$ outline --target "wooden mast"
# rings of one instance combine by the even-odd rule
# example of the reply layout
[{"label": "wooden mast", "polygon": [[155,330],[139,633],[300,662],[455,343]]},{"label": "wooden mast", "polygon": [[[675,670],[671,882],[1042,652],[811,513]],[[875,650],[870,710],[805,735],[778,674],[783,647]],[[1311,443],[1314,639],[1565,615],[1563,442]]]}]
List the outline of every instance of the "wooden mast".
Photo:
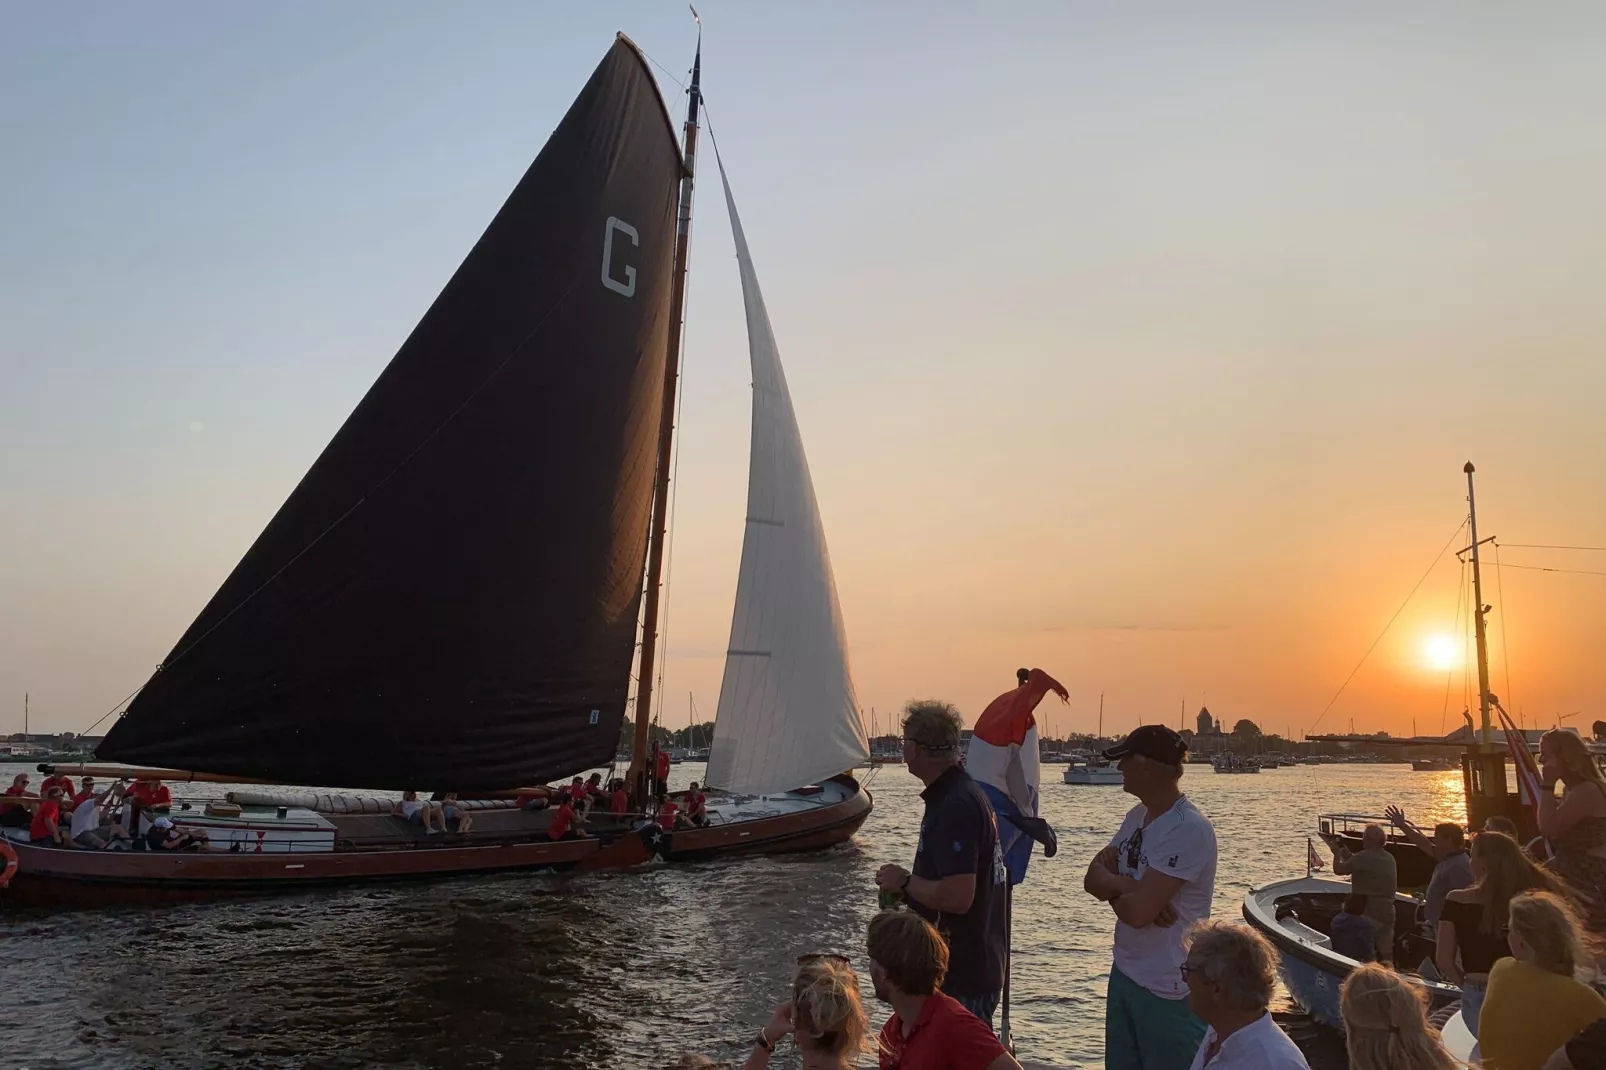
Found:
[{"label": "wooden mast", "polygon": [[646,796],[644,776],[647,756],[653,682],[657,658],[657,635],[667,524],[668,497],[684,311],[685,290],[688,267],[700,90],[700,31],[688,95],[688,108],[684,128],[684,170],[681,184],[670,300],[670,316],[655,486],[653,519],[649,542],[641,652],[636,700],[632,754],[627,779],[637,803]]}]

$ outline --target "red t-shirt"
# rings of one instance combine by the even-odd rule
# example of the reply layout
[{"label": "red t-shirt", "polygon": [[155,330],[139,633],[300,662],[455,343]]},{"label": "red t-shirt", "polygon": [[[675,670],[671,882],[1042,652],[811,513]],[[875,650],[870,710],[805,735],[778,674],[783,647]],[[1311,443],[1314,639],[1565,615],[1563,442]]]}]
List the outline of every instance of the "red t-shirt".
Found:
[{"label": "red t-shirt", "polygon": [[65,798],[72,799],[76,790],[70,777],[63,775],[52,775],[44,780],[40,788],[41,797],[45,796],[52,787],[58,786],[62,788]]},{"label": "red t-shirt", "polygon": [[141,781],[129,788],[125,794],[139,800],[146,808],[155,808],[169,805],[171,801],[171,793],[166,785],[160,785],[153,788],[145,782]]},{"label": "red t-shirt", "polygon": [[86,800],[93,798],[96,793],[91,789],[86,789],[80,791],[77,795],[73,796],[71,800],[74,808],[79,804]]},{"label": "red t-shirt", "polygon": [[627,813],[629,796],[627,791],[621,788],[611,794],[609,806],[609,810],[611,814],[621,815]]},{"label": "red t-shirt", "polygon": [[572,803],[566,800],[558,809],[552,818],[549,827],[549,836],[553,841],[562,839],[569,831],[574,821],[575,813]]},{"label": "red t-shirt", "polygon": [[60,816],[60,807],[55,801],[47,799],[36,808],[30,829],[30,839],[46,839],[50,837],[51,833],[45,822],[49,820],[55,820],[59,826]]},{"label": "red t-shirt", "polygon": [[901,1019],[895,1012],[881,1031],[879,1070],[983,1070],[1005,1050],[987,1025],[952,997],[940,992],[926,998],[913,1030],[906,1038],[903,1034]]},{"label": "red t-shirt", "polygon": [[[5,789],[3,794],[6,796],[18,796],[26,794],[26,788],[14,785]],[[0,810],[8,810],[21,808],[21,804],[13,803],[9,803],[0,808]]]},{"label": "red t-shirt", "polygon": [[664,802],[658,814],[658,822],[662,830],[673,831],[675,824],[675,818],[678,808],[673,802]]},{"label": "red t-shirt", "polygon": [[660,751],[657,756],[655,768],[656,768],[656,777],[660,780],[664,780],[668,778],[670,770],[670,758],[667,752]]},{"label": "red t-shirt", "polygon": [[705,796],[701,793],[693,793],[688,791],[685,796],[685,807],[688,813],[694,815],[703,812],[705,805]]}]

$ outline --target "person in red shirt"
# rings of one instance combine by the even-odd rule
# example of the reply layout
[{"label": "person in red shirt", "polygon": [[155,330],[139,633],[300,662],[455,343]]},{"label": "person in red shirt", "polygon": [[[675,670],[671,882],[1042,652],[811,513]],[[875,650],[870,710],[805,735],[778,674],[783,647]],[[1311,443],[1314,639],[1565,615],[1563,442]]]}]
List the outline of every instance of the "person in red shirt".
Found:
[{"label": "person in red shirt", "polygon": [[1021,1070],[1020,1064],[1001,1045],[988,1025],[952,997],[939,991],[947,972],[948,949],[940,933],[919,915],[909,911],[884,910],[876,915],[869,924],[868,945],[871,978],[876,996],[895,1010],[880,1034],[879,1070]]},{"label": "person in red shirt", "polygon": [[548,828],[549,838],[553,841],[588,838],[589,834],[583,829],[584,817],[576,812],[576,803],[572,798],[565,796],[551,818]]},{"label": "person in red shirt", "polygon": [[34,812],[30,828],[30,842],[37,846],[67,846],[67,829],[63,828],[60,822],[61,812],[60,808],[64,793],[60,787],[53,787],[44,793],[44,799]]},{"label": "person in red shirt", "polygon": [[[6,803],[0,810],[0,827],[22,828],[31,825],[31,815],[27,807],[19,803]],[[4,791],[4,797],[27,796],[30,778],[27,774],[19,774],[14,777],[13,784]]]},{"label": "person in red shirt", "polygon": [[619,779],[613,782],[613,789],[609,796],[609,813],[613,815],[623,815],[628,812],[629,800],[629,795],[623,780]]},{"label": "person in red shirt", "polygon": [[136,841],[140,843],[142,819],[150,821],[167,813],[171,803],[171,792],[159,779],[152,777],[138,779],[125,793],[125,799],[130,807],[129,831],[134,834]]},{"label": "person in red shirt", "polygon": [[80,790],[75,794],[71,794],[71,802],[74,807],[85,800],[95,797],[95,779],[90,776],[86,776],[81,781]]},{"label": "person in red shirt", "polygon": [[678,807],[671,799],[665,798],[658,811],[657,821],[661,829],[665,831],[672,831],[676,828]]},{"label": "person in red shirt", "polygon": [[706,797],[699,789],[698,783],[694,781],[690,785],[683,798],[686,819],[692,826],[703,827],[708,824],[706,809]]},{"label": "person in red shirt", "polygon": [[658,748],[654,758],[654,776],[657,783],[655,795],[660,798],[667,798],[668,790],[667,782],[669,777],[671,763],[669,755],[663,748]]},{"label": "person in red shirt", "polygon": [[52,787],[60,787],[63,792],[63,800],[69,800],[76,795],[73,780],[64,774],[52,774],[43,781],[40,788],[41,797],[45,797]]}]

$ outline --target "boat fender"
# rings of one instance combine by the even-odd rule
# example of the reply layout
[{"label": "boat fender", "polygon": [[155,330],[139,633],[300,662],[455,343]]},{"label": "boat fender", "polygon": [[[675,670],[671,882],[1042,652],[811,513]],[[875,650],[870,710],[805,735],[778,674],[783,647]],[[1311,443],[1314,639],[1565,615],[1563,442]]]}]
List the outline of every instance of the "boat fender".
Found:
[{"label": "boat fender", "polygon": [[18,856],[8,840],[0,837],[0,858],[4,858],[4,867],[0,874],[0,889],[6,888],[18,870]]}]

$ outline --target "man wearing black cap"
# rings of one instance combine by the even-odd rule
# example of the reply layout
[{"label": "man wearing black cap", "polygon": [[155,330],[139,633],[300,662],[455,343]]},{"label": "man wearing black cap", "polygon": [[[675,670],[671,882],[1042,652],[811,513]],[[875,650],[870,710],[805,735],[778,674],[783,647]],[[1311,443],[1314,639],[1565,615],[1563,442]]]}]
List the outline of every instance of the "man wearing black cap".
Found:
[{"label": "man wearing black cap", "polygon": [[1182,940],[1192,924],[1209,916],[1216,868],[1216,845],[1213,827],[1179,789],[1187,745],[1176,732],[1162,725],[1145,725],[1103,754],[1118,763],[1125,791],[1139,799],[1108,846],[1094,858],[1083,881],[1086,892],[1110,904],[1117,917],[1114,954],[1106,1002],[1106,1067],[1111,1070],[1188,1070],[1206,1030],[1187,1005],[1188,988],[1180,970],[1187,954]]}]

